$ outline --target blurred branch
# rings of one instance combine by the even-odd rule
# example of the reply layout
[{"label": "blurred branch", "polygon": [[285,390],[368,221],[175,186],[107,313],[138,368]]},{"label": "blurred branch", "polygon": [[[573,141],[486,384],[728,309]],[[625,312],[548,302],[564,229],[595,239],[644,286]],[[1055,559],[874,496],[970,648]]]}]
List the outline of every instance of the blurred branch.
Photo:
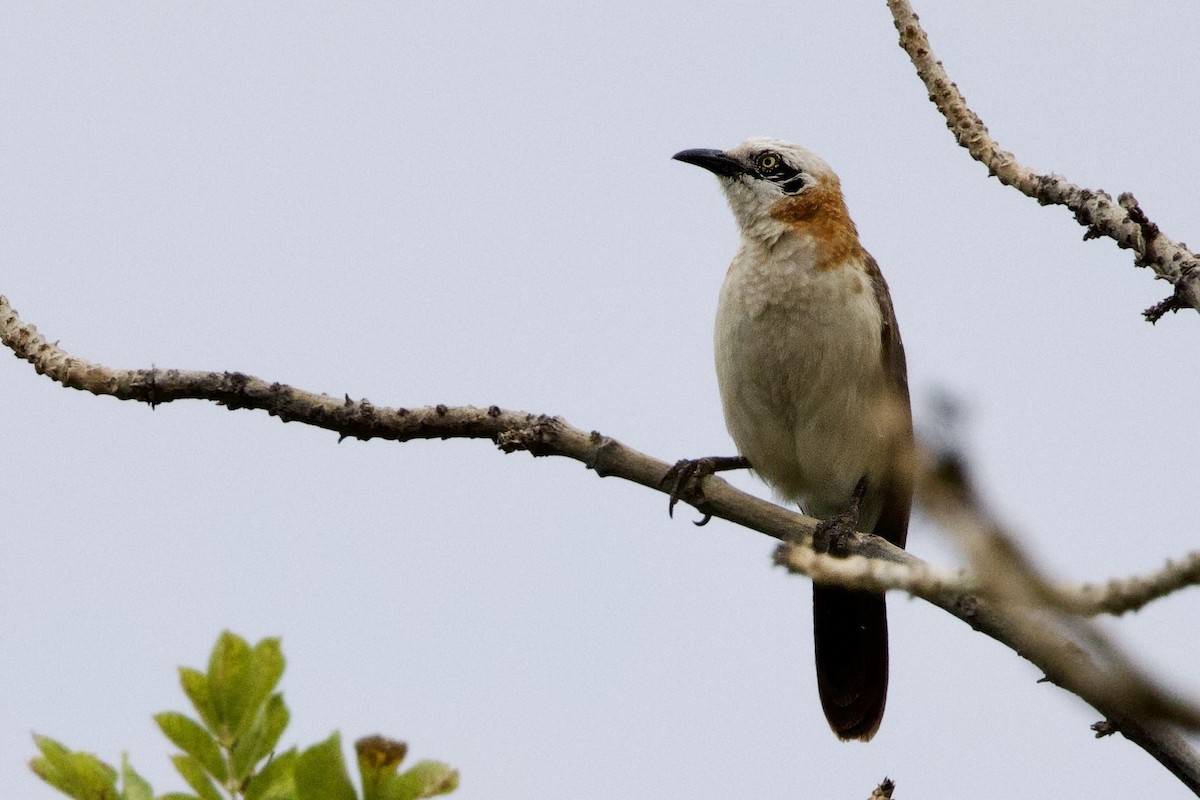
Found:
[{"label": "blurred branch", "polygon": [[966,554],[971,572],[979,577],[979,597],[988,599],[1003,614],[1017,614],[1009,645],[1044,670],[1046,679],[1079,696],[1107,716],[1104,722],[1092,727],[1105,736],[1118,731],[1148,751],[1194,792],[1200,794],[1200,760],[1190,746],[1164,722],[1196,730],[1196,706],[1159,685],[1136,666],[1109,637],[1082,616],[1110,607],[1123,608],[1148,595],[1144,587],[1174,585],[1193,568],[1198,555],[1189,553],[1182,570],[1171,566],[1149,578],[1110,582],[1110,591],[1093,594],[1091,586],[1073,591],[1051,585],[1013,536],[984,508],[962,455],[948,450],[935,459],[927,459],[919,483],[921,504],[940,526],[955,537]]},{"label": "blurred branch", "polygon": [[1039,174],[1017,162],[1013,154],[1001,149],[979,117],[968,106],[964,97],[935,56],[909,0],[888,0],[902,48],[906,51],[929,92],[930,99],[945,118],[958,143],[1003,183],[1013,187],[1044,205],[1063,205],[1073,211],[1077,221],[1086,228],[1084,239],[1110,237],[1121,247],[1135,251],[1135,266],[1152,268],[1157,276],[1170,282],[1175,287],[1172,295],[1143,313],[1150,322],[1155,322],[1169,311],[1173,312],[1188,307],[1200,311],[1200,259],[1184,245],[1166,235],[1147,217],[1132,194],[1123,193],[1115,203],[1108,193],[1082,188],[1055,174]]},{"label": "blurred branch", "polygon": [[[842,559],[818,554],[800,541],[780,545],[775,560],[790,570],[811,576],[815,580],[877,591],[899,589],[934,604],[1005,645],[1041,669],[1047,680],[1082,698],[1106,717],[1095,729],[1107,735],[1118,731],[1148,752],[1194,792],[1200,794],[1200,758],[1170,724],[1196,731],[1200,722],[1197,707],[1160,686],[1138,669],[1101,631],[1074,612],[1093,614],[1112,606],[1121,606],[1133,597],[1146,598],[1148,592],[1127,590],[1132,586],[1173,584],[1185,570],[1169,569],[1150,578],[1111,582],[1117,590],[1096,595],[1091,586],[1073,590],[1048,583],[1012,537],[985,511],[968,479],[965,467],[957,456],[946,455],[936,460],[926,460],[918,481],[920,503],[942,528],[954,535],[967,554],[970,569],[954,573],[940,570],[901,551],[871,544],[882,551],[869,558],[857,555]],[[865,548],[856,540],[850,549],[858,554]],[[1193,565],[1198,555],[1190,553],[1184,563]],[[875,539],[864,534],[855,534],[863,540]]]},{"label": "blurred branch", "polygon": [[[820,581],[881,591],[897,588],[938,606],[1010,648],[1039,667],[1049,680],[1082,698],[1105,716],[1108,724],[1153,754],[1195,791],[1200,791],[1200,765],[1189,747],[1165,723],[1200,731],[1200,709],[1153,685],[1097,633],[1079,637],[1084,621],[1064,613],[1061,601],[1045,602],[1064,594],[1041,579],[1008,536],[997,536],[998,527],[983,514],[961,471],[948,470],[945,460],[927,469],[922,492],[925,505],[948,529],[960,531],[964,542],[983,542],[989,554],[971,558],[973,573],[942,571],[873,535],[856,533],[845,542],[846,559],[815,553],[808,544],[818,521],[739,491],[716,476],[705,477],[694,505],[701,511],[782,540],[776,561]],[[597,432],[585,432],[556,417],[490,408],[431,406],[410,409],[373,406],[368,400],[337,399],[235,372],[115,369],[73,357],[20,319],[6,298],[0,295],[0,341],[39,372],[67,387],[155,406],[181,399],[204,399],[232,409],[260,409],[286,422],[298,422],[334,431],[342,438],[395,440],[466,438],[489,439],[505,452],[524,450],[535,456],[557,455],[578,460],[602,476],[616,476],[665,493],[669,465]],[[1143,585],[1161,586],[1170,580],[1131,579],[1115,585],[1140,587],[1112,595],[1149,597]],[[1186,569],[1173,571],[1195,577],[1195,556],[1188,556]]]},{"label": "blurred branch", "polygon": [[1153,600],[1166,596],[1179,589],[1200,584],[1200,552],[1193,551],[1184,555],[1180,561],[1170,561],[1159,571],[1143,576],[1132,576],[1124,579],[1114,578],[1102,586],[1087,584],[1074,588],[1064,587],[1051,587],[1052,604],[1064,611],[1081,616],[1092,616],[1103,614],[1121,615],[1126,612],[1139,610]]},{"label": "blurred branch", "polygon": [[[813,551],[806,540],[781,546],[776,557],[779,563],[816,581],[872,591],[900,590],[923,598],[931,598],[941,593],[986,594],[989,590],[975,577],[976,571],[961,570],[949,571],[923,562],[918,565],[891,561],[891,551],[878,547],[874,538],[865,535],[851,544],[854,555],[847,557],[833,557]],[[1032,592],[1026,582],[1030,577],[1015,566],[1005,574],[1020,576],[1021,591],[1000,592],[1006,602],[1028,606],[1045,606],[1080,617],[1125,613],[1138,610],[1154,600],[1165,597],[1181,589],[1200,584],[1200,551],[1185,554],[1181,562],[1170,562],[1161,570],[1147,575],[1112,579],[1101,586],[1089,584],[1075,585],[1051,583],[1038,577]],[[1012,554],[1002,556],[1005,546],[997,541],[991,554],[1000,564]],[[995,580],[997,569],[990,567],[983,571]],[[956,523],[940,518],[942,526]],[[991,563],[981,557],[973,564]]]}]

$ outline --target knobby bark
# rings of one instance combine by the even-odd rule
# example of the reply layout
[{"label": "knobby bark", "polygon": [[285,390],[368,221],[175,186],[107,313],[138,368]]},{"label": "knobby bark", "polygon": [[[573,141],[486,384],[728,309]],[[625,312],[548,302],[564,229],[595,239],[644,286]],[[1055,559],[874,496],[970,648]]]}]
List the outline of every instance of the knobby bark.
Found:
[{"label": "knobby bark", "polygon": [[[835,557],[812,550],[811,536],[819,521],[742,492],[716,476],[707,476],[683,498],[701,511],[781,540],[776,562],[820,582],[879,591],[900,590],[938,606],[1037,665],[1049,680],[1086,701],[1104,716],[1103,732],[1119,732],[1145,749],[1200,794],[1200,761],[1172,726],[1200,732],[1200,708],[1154,683],[1084,619],[1090,615],[1128,611],[1200,581],[1200,553],[1193,553],[1153,574],[1109,581],[1105,586],[1064,587],[1045,580],[1004,530],[984,515],[961,469],[947,470],[945,459],[926,459],[920,471],[920,499],[926,509],[962,542],[971,562],[969,571],[941,570],[873,535],[856,532],[841,549],[848,557]],[[155,406],[186,399],[210,401],[230,409],[259,409],[282,420],[328,429],[345,438],[393,440],[471,438],[490,440],[504,452],[526,451],[534,456],[561,456],[577,460],[603,477],[618,477],[667,494],[669,464],[597,432],[580,430],[559,417],[498,408],[431,406],[404,408],[379,407],[364,399],[336,398],[234,372],[110,368],[69,354],[20,318],[6,297],[0,296],[0,341],[35,370],[66,387]]]},{"label": "knobby bark", "polygon": [[1084,239],[1104,237],[1112,238],[1119,247],[1134,250],[1136,266],[1151,268],[1157,276],[1170,282],[1175,289],[1168,298],[1143,312],[1147,320],[1154,323],[1167,313],[1189,307],[1200,312],[1200,260],[1190,249],[1165,234],[1147,216],[1131,193],[1122,193],[1115,202],[1105,191],[1082,188],[1055,174],[1040,174],[1021,164],[1012,153],[1002,149],[989,133],[981,118],[968,106],[964,97],[933,52],[927,36],[908,0],[888,0],[901,45],[909,56],[932,101],[944,117],[957,142],[1004,184],[1011,186],[1044,205],[1060,205],[1069,208],[1085,230]]}]

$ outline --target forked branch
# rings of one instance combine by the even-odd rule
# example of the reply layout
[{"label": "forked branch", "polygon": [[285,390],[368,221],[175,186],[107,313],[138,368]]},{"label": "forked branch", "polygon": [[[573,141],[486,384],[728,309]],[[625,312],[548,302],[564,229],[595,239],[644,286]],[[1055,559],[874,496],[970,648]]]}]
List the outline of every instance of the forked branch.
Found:
[{"label": "forked branch", "polygon": [[[983,517],[960,481],[933,467],[922,488],[924,505],[967,542],[990,542],[967,573],[942,571],[875,536],[858,533],[846,545],[848,559],[815,553],[808,543],[818,521],[744,493],[715,476],[705,477],[697,509],[782,540],[776,561],[817,581],[882,591],[899,589],[938,606],[1004,644],[1039,667],[1051,681],[1084,699],[1105,716],[1107,729],[1116,729],[1151,753],[1195,791],[1200,792],[1200,764],[1182,739],[1166,726],[1170,723],[1200,731],[1200,709],[1149,681],[1074,612],[1094,613],[1132,608],[1199,580],[1196,553],[1158,575],[1111,583],[1108,592],[1049,585],[1027,562],[1009,539],[995,536],[993,523]],[[5,297],[0,296],[0,341],[39,372],[69,388],[156,405],[183,399],[209,400],[230,409],[260,409],[283,420],[325,428],[345,437],[402,441],[435,438],[489,438],[505,452],[524,450],[535,456],[559,455],[580,461],[600,475],[619,477],[659,491],[668,491],[668,464],[595,432],[585,432],[556,417],[490,408],[431,406],[410,409],[376,406],[367,401],[335,398],[233,372],[115,369],[72,356],[20,319]]]}]

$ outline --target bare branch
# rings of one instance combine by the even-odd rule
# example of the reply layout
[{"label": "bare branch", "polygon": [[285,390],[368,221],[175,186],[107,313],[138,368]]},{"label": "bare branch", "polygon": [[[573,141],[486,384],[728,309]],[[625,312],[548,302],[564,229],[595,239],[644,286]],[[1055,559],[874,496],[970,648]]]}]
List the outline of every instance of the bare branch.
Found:
[{"label": "bare branch", "polygon": [[[259,409],[286,422],[300,422],[336,432],[343,438],[395,440],[470,438],[490,439],[504,452],[526,451],[535,456],[557,455],[578,460],[602,476],[616,476],[659,491],[669,491],[663,484],[669,465],[597,432],[589,433],[573,427],[560,418],[498,408],[431,406],[410,409],[375,406],[370,401],[332,398],[236,372],[187,371],[172,369],[115,369],[78,358],[46,340],[34,325],[22,321],[5,296],[0,296],[0,341],[39,372],[67,387],[155,406],[182,399],[209,400],[230,409]],[[797,538],[812,533],[818,521],[741,492],[713,475],[702,481],[702,496],[695,504],[698,509],[776,538]]]},{"label": "bare branch", "polygon": [[1042,204],[1063,205],[1073,211],[1077,221],[1086,228],[1084,238],[1110,237],[1121,247],[1135,251],[1135,265],[1152,267],[1157,276],[1173,283],[1174,291],[1170,297],[1143,313],[1150,322],[1155,322],[1167,312],[1190,307],[1200,312],[1200,259],[1184,245],[1164,234],[1147,217],[1131,194],[1122,194],[1115,203],[1108,193],[1082,188],[1055,174],[1039,174],[1017,162],[1013,154],[1001,149],[978,116],[970,109],[958,88],[949,78],[941,62],[937,60],[909,0],[888,0],[902,48],[906,51],[929,92],[929,97],[945,118],[958,143],[1003,183],[1013,187]]},{"label": "bare branch", "polygon": [[[1200,761],[1187,742],[1165,723],[1174,723],[1191,730],[1200,730],[1200,710],[1156,686],[1136,669],[1110,656],[1098,661],[1077,642],[1076,624],[1068,624],[1053,613],[1024,603],[1009,603],[971,591],[975,584],[968,576],[939,570],[878,538],[858,532],[848,546],[856,555],[843,559],[815,553],[803,544],[781,544],[775,560],[790,570],[813,576],[815,580],[874,590],[899,589],[939,607],[1018,653],[1042,670],[1047,680],[1080,697],[1103,715],[1109,727],[1145,749],[1192,790],[1200,794]],[[861,557],[864,550],[872,551],[874,558]],[[886,554],[887,563],[877,559]]]},{"label": "bare branch", "polygon": [[[876,543],[865,540],[851,543],[857,554],[849,557],[835,557],[816,552],[807,546],[781,546],[776,555],[777,562],[791,570],[808,576],[815,581],[871,591],[897,590],[925,598],[952,592],[974,595],[987,593],[972,573],[964,570],[952,571],[925,564],[918,566],[890,562],[888,552],[865,553]],[[1101,585],[1040,583],[1036,597],[1024,595],[1023,604],[1033,606],[1042,605],[1081,617],[1090,617],[1106,614],[1118,615],[1141,608],[1180,589],[1200,584],[1200,552],[1190,552],[1179,562],[1169,561],[1163,569],[1147,575],[1112,579]],[[1014,603],[1019,600],[1010,596],[1005,600]]]},{"label": "bare branch", "polygon": [[[741,492],[714,475],[704,478],[697,509],[787,542],[776,556],[780,563],[818,579],[878,590],[900,589],[935,604],[1019,653],[1044,671],[1048,679],[1092,704],[1112,726],[1153,754],[1194,790],[1200,791],[1200,764],[1182,739],[1163,724],[1169,722],[1200,731],[1200,710],[1152,685],[1127,664],[1104,653],[1106,666],[1098,665],[1073,638],[1059,617],[1034,603],[1014,602],[1004,583],[983,582],[938,569],[878,537],[860,532],[846,538],[847,559],[818,554],[799,542],[810,540],[818,521]],[[432,406],[412,409],[377,407],[366,400],[337,399],[234,372],[114,369],[71,356],[20,319],[5,297],[0,296],[0,341],[37,370],[67,387],[155,405],[182,399],[205,399],[232,409],[260,409],[287,422],[300,422],[361,439],[485,438],[507,451],[524,450],[536,456],[556,455],[576,459],[603,476],[616,476],[665,493],[669,465],[598,433],[579,430],[557,417],[491,408]],[[973,512],[950,492],[942,507],[950,517],[971,520]],[[1033,582],[1032,596],[1054,593]]]},{"label": "bare branch", "polygon": [[1063,586],[1051,587],[1054,605],[1067,612],[1081,616],[1093,616],[1101,614],[1120,615],[1130,611],[1137,611],[1152,601],[1166,596],[1182,588],[1200,584],[1200,551],[1191,551],[1178,561],[1168,561],[1161,570],[1147,575],[1112,579],[1102,585],[1088,584],[1072,588]]}]

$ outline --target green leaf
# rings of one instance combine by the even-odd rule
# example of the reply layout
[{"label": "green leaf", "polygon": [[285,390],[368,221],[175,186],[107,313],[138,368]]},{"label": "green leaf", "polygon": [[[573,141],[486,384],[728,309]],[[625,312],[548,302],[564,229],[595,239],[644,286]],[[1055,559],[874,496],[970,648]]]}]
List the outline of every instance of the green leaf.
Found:
[{"label": "green leaf", "polygon": [[186,754],[195,758],[210,776],[223,785],[228,778],[228,770],[219,746],[210,733],[201,725],[185,715],[173,712],[165,712],[155,715],[154,719],[166,737]]},{"label": "green leaf", "polygon": [[414,800],[448,793],[457,789],[459,782],[459,772],[445,763],[425,760],[421,761],[405,772],[392,777],[383,788],[382,800]]},{"label": "green leaf", "polygon": [[249,776],[258,762],[270,755],[276,746],[283,731],[287,726],[290,716],[281,694],[277,694],[271,696],[265,705],[260,706],[251,723],[238,739],[232,750],[232,767],[235,778],[240,781]]},{"label": "green leaf", "polygon": [[74,752],[52,739],[34,734],[33,738],[42,755],[33,758],[29,763],[32,770],[46,782],[65,794],[78,800],[107,800],[118,796],[116,785],[117,771],[90,753]]},{"label": "green leaf", "polygon": [[66,761],[70,755],[71,751],[63,745],[50,737],[39,735],[35,733],[32,737],[37,747],[41,752],[44,757],[55,763],[61,763]]},{"label": "green leaf", "polygon": [[58,742],[50,738],[34,734],[33,738],[36,746],[43,754],[28,761],[30,767],[43,781],[73,797],[76,786],[70,756],[70,751]]},{"label": "green leaf", "polygon": [[202,800],[198,796],[191,794],[179,792],[173,792],[158,796],[158,800]]},{"label": "green leaf", "polygon": [[293,776],[298,753],[293,748],[275,757],[264,766],[262,770],[250,778],[244,793],[244,800],[293,800],[296,795],[295,784]]},{"label": "green leaf", "polygon": [[123,753],[122,758],[121,775],[122,791],[121,796],[122,800],[154,800],[152,788],[149,783],[134,770],[130,764],[127,755]]},{"label": "green leaf", "polygon": [[198,760],[189,755],[174,755],[171,759],[177,770],[188,784],[199,796],[203,800],[221,800],[220,793]]},{"label": "green leaf", "polygon": [[245,701],[247,682],[252,683],[253,662],[250,648],[244,639],[226,630],[220,636],[211,653],[207,672],[209,695],[217,723],[216,732],[219,740],[226,745],[232,743],[243,718],[248,712]]},{"label": "green leaf", "polygon": [[208,677],[199,671],[188,667],[179,667],[181,686],[206,727],[215,734],[219,731],[219,719],[213,706]]},{"label": "green leaf", "polygon": [[242,735],[250,726],[280,680],[285,664],[278,638],[266,638],[252,648],[240,637],[226,630],[219,638],[210,658],[208,674],[209,688],[214,709],[220,724],[219,732],[222,742],[232,742]]},{"label": "green leaf", "polygon": [[330,738],[305,750],[297,759],[294,774],[297,800],[356,800],[356,794],[349,778],[341,750],[340,736],[335,732]]},{"label": "green leaf", "polygon": [[282,653],[280,638],[265,638],[254,647],[253,655],[259,679],[258,692],[256,703],[261,703],[265,701],[276,687],[281,677],[285,667],[285,660]]},{"label": "green leaf", "polygon": [[240,737],[256,721],[280,679],[284,668],[284,662],[278,637],[261,640],[250,652],[248,665],[231,687],[231,699],[239,716],[230,719],[230,724],[234,726],[234,735]]}]

